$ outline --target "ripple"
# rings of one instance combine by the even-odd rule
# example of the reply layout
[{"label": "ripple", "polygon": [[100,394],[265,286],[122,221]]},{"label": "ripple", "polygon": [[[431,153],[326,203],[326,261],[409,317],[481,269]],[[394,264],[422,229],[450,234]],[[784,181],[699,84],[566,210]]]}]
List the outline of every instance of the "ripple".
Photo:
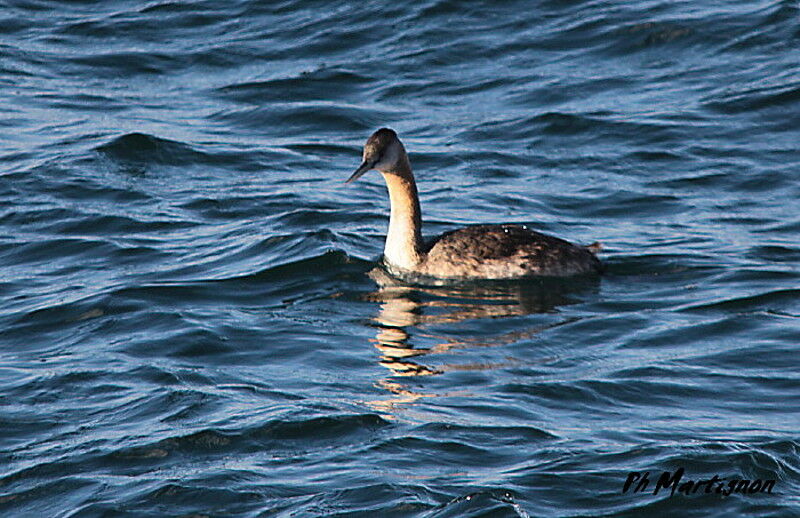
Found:
[{"label": "ripple", "polygon": [[347,131],[364,133],[377,126],[386,120],[396,118],[387,111],[352,105],[343,105],[335,106],[323,101],[310,101],[283,105],[274,103],[268,108],[258,107],[225,110],[212,115],[213,120],[251,129],[269,127],[282,128],[282,131],[291,131],[303,134],[324,134],[331,131],[329,127],[341,132]]},{"label": "ripple", "polygon": [[765,309],[784,308],[797,309],[797,301],[800,294],[800,288],[789,288],[787,289],[777,289],[762,293],[746,296],[729,298],[724,300],[712,301],[687,307],[686,310],[722,310],[751,311]]},{"label": "ripple", "polygon": [[306,101],[325,100],[331,95],[358,100],[361,93],[359,86],[369,82],[369,78],[359,74],[345,70],[323,68],[312,71],[305,71],[294,77],[278,78],[265,81],[259,81],[233,84],[218,88],[216,92],[224,98],[240,103],[249,104],[261,104],[289,95]]},{"label": "ripple", "polygon": [[785,105],[793,105],[800,97],[800,85],[792,84],[790,85],[780,85],[765,87],[759,87],[743,91],[727,93],[719,98],[707,101],[705,107],[727,114],[736,114],[751,111],[756,111],[768,108],[779,108]]}]

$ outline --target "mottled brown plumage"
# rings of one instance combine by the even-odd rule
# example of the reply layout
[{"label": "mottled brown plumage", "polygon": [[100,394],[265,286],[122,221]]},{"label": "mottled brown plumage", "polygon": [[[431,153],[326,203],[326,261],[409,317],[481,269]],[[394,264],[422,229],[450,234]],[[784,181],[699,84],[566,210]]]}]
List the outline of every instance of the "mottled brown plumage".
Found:
[{"label": "mottled brown plumage", "polygon": [[454,277],[511,278],[532,275],[562,276],[580,273],[598,272],[602,269],[599,260],[585,247],[577,246],[559,238],[533,231],[523,226],[505,224],[501,225],[476,225],[448,232],[431,241],[426,248],[426,260],[422,268],[426,275],[438,276],[434,272],[445,270]]},{"label": "mottled brown plumage", "polygon": [[391,206],[390,224],[384,251],[384,261],[392,272],[399,275],[419,275],[443,279],[509,279],[535,275],[560,276],[601,272],[601,264],[589,248],[572,244],[562,239],[533,231],[521,225],[478,225],[447,232],[427,244],[421,239],[421,216],[415,180],[404,147],[393,130],[382,128],[374,133],[365,144],[362,163],[348,181],[353,181],[371,169],[377,169],[383,176],[389,190]]}]

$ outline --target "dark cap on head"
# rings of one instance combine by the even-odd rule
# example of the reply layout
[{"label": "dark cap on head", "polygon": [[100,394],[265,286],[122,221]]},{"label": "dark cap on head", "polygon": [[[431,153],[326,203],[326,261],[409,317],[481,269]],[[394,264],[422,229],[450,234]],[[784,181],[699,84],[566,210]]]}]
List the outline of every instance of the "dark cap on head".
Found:
[{"label": "dark cap on head", "polygon": [[395,131],[389,128],[384,127],[374,132],[369,138],[366,143],[366,146],[369,147],[381,148],[386,146],[390,142],[395,139],[397,139],[397,135]]}]

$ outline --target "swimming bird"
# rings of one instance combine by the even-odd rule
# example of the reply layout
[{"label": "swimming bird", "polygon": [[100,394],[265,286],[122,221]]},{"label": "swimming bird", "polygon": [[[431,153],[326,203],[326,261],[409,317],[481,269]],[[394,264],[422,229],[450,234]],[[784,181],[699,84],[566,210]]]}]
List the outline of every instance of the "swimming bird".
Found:
[{"label": "swimming bird", "polygon": [[388,128],[381,128],[369,137],[363,149],[363,162],[345,183],[351,183],[373,168],[381,173],[387,186],[390,200],[390,221],[384,249],[383,261],[389,272],[400,277],[421,276],[442,279],[464,280],[473,279],[512,279],[533,276],[565,276],[601,272],[601,264],[592,251],[599,245],[581,246],[572,244],[559,238],[533,231],[522,225],[510,224],[475,225],[447,232],[427,243],[423,241],[421,230],[422,225],[420,204],[415,180],[406,150],[395,132]]}]

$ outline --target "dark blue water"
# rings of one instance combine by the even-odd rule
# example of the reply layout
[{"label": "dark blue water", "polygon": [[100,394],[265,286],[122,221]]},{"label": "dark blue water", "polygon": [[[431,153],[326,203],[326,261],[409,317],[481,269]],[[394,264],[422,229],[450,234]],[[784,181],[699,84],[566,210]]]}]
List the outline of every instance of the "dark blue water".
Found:
[{"label": "dark blue water", "polygon": [[[0,514],[13,517],[268,516],[526,517],[575,516],[800,516],[800,150],[800,8],[796,1],[653,1],[417,2],[233,1],[165,2],[11,0],[0,6]],[[382,125],[394,128],[404,140],[417,174],[428,235],[470,223],[515,222],[580,243],[603,242],[607,274],[601,278],[429,288],[393,284],[373,269],[387,227],[388,201],[379,174],[342,184],[359,163],[363,140]],[[653,491],[659,475],[683,468],[685,480],[775,480],[772,492]],[[630,472],[650,472],[647,491],[622,490]]]}]

